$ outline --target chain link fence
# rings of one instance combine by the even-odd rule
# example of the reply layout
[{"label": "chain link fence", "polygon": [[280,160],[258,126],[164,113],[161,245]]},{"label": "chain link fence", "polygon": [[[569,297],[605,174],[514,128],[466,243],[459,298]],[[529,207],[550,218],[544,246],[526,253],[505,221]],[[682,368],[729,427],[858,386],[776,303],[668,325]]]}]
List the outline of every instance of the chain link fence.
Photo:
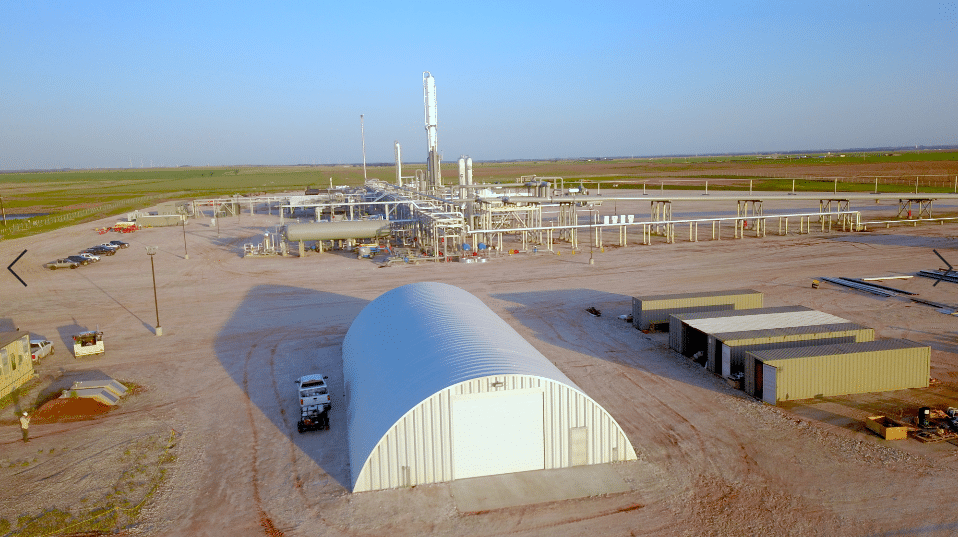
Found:
[{"label": "chain link fence", "polygon": [[53,224],[72,222],[98,213],[111,211],[124,206],[141,206],[151,204],[150,202],[162,197],[168,197],[170,193],[161,193],[119,200],[91,207],[39,217],[13,221],[7,221],[7,226],[0,226],[0,239],[16,234],[22,233],[34,228],[41,228]]}]

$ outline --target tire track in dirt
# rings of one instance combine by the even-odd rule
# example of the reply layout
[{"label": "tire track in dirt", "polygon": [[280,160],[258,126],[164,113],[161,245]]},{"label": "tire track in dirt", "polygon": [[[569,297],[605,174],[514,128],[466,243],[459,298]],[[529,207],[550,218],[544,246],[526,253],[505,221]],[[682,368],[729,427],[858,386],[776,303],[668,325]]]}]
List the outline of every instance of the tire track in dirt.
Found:
[{"label": "tire track in dirt", "polygon": [[257,344],[252,344],[245,357],[243,379],[243,388],[246,395],[245,401],[247,417],[251,433],[252,459],[251,464],[253,493],[260,524],[264,529],[264,533],[269,536],[280,536],[284,534],[277,529],[264,509],[259,487],[258,460],[258,433],[255,423],[253,405],[249,390],[249,369],[252,355],[257,348]]},{"label": "tire track in dirt", "polygon": [[270,351],[269,365],[271,382],[276,400],[280,405],[280,413],[283,424],[286,430],[289,441],[287,444],[288,448],[289,457],[293,471],[294,487],[297,493],[301,497],[304,506],[308,505],[308,500],[303,489],[304,481],[299,471],[298,467],[297,448],[293,436],[293,430],[288,417],[281,403],[282,399],[278,387],[275,369],[275,357],[279,343],[273,345]]}]

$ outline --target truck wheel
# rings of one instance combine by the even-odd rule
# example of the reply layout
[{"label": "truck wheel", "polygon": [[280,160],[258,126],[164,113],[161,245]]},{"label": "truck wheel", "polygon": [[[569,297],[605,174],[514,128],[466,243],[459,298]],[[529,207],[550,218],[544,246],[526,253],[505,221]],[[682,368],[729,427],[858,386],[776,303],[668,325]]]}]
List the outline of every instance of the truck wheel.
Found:
[{"label": "truck wheel", "polygon": [[301,422],[299,423],[297,423],[297,425],[298,433],[302,434],[304,432],[304,428]]}]

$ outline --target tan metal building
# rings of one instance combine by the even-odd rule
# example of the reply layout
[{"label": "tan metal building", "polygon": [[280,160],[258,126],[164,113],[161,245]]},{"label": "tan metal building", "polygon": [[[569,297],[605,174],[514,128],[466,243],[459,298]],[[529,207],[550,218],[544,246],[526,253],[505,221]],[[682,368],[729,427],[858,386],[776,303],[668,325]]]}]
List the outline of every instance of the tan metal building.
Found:
[{"label": "tan metal building", "polygon": [[707,335],[707,369],[728,378],[734,372],[743,372],[745,352],[750,351],[844,343],[867,342],[875,340],[874,329],[851,323],[833,324],[750,330],[711,334]]},{"label": "tan metal building", "polygon": [[728,310],[720,311],[673,314],[669,315],[670,348],[689,357],[700,351],[704,351],[707,345],[707,332],[698,327],[705,327],[708,321],[716,319],[724,319],[719,323],[713,323],[724,332],[736,330],[754,329],[752,327],[744,328],[744,317],[760,316],[784,313],[805,312],[815,311],[805,306],[792,305],[764,308],[757,308],[732,311]]},{"label": "tan metal building", "polygon": [[648,330],[653,323],[663,323],[668,322],[670,314],[758,308],[763,307],[763,297],[762,293],[749,289],[739,290],[656,295],[633,297],[633,325],[639,330]]},{"label": "tan metal building", "polygon": [[31,357],[30,344],[30,336],[28,332],[16,331],[14,332],[0,332],[0,398],[5,397],[35,376]]},{"label": "tan metal building", "polygon": [[929,383],[931,347],[913,341],[901,339],[887,339],[878,341],[755,351],[747,351],[745,359],[745,392],[771,404],[776,404],[780,401],[805,399],[820,396],[832,396],[927,387]]}]

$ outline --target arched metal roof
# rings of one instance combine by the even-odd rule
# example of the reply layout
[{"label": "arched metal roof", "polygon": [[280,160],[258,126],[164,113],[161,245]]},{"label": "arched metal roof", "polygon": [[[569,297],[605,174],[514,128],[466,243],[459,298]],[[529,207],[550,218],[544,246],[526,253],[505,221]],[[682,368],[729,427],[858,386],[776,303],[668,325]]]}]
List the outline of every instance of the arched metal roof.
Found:
[{"label": "arched metal roof", "polygon": [[347,399],[347,421],[352,484],[354,488],[365,463],[382,438],[401,418],[418,405],[440,391],[469,380],[496,375],[527,375],[557,382],[585,395],[577,386],[509,325],[474,295],[452,285],[426,282],[406,285],[386,292],[366,306],[352,323],[343,343],[343,364]]}]

